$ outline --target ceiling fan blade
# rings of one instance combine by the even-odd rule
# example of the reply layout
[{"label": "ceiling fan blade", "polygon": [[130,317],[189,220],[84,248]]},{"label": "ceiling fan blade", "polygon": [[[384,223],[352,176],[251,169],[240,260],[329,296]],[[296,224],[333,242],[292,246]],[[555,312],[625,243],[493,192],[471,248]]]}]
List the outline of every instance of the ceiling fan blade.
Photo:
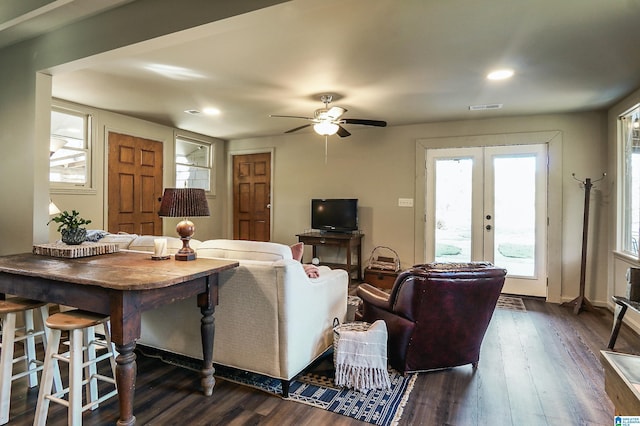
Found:
[{"label": "ceiling fan blade", "polygon": [[279,118],[291,118],[300,119],[311,120],[315,120],[315,118],[300,116],[281,115],[270,115],[270,117]]},{"label": "ceiling fan blade", "polygon": [[292,133],[294,132],[310,126],[312,125],[310,124],[307,124],[300,126],[289,130],[284,133]]},{"label": "ceiling fan blade", "polygon": [[339,127],[337,132],[338,136],[342,137],[346,137],[351,135],[352,134],[343,127],[339,125],[337,126]]},{"label": "ceiling fan blade", "polygon": [[346,112],[347,110],[341,107],[333,106],[326,112],[326,116],[332,120],[336,120]]},{"label": "ceiling fan blade", "polygon": [[363,119],[359,119],[347,118],[343,120],[345,124],[356,124],[381,127],[386,127],[387,125],[386,121],[375,120]]}]

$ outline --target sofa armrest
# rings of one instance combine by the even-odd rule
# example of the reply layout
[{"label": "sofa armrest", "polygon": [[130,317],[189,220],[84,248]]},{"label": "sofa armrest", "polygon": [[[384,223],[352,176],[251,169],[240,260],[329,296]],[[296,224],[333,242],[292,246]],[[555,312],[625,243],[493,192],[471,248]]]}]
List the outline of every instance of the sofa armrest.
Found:
[{"label": "sofa armrest", "polygon": [[389,298],[389,294],[367,283],[362,283],[364,284],[360,284],[356,290],[356,294],[363,300],[363,303],[367,303],[388,311],[392,311],[390,304]]}]

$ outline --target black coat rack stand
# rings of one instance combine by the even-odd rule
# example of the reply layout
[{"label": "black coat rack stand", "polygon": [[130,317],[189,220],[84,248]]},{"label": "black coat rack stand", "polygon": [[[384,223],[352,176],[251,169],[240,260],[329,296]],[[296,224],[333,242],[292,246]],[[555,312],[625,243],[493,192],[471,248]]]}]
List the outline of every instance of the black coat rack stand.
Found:
[{"label": "black coat rack stand", "polygon": [[[569,306],[573,307],[573,312],[577,315],[583,310],[587,310],[591,312],[598,312],[585,296],[585,284],[586,272],[587,250],[588,230],[589,214],[590,192],[594,182],[604,179],[605,173],[603,177],[593,182],[590,178],[586,178],[583,183],[585,192],[583,224],[582,251],[580,281],[580,295],[571,301],[563,303],[562,306]],[[575,178],[575,173],[571,175]]]}]

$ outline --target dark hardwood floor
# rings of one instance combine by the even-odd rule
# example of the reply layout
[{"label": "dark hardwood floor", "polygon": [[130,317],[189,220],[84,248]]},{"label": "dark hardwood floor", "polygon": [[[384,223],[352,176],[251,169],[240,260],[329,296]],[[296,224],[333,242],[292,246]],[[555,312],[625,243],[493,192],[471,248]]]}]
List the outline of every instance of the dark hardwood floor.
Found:
[{"label": "dark hardwood floor", "polygon": [[[410,425],[613,425],[614,406],[606,395],[599,351],[606,347],[612,322],[612,313],[603,308],[599,314],[583,312],[576,316],[571,309],[533,299],[525,299],[526,313],[500,309],[496,310],[484,341],[478,370],[474,372],[470,366],[420,374],[406,406],[400,424]],[[171,365],[139,354],[136,394],[134,411],[139,425],[352,425],[364,423],[222,380],[217,380],[213,397],[204,397],[199,391],[199,379],[193,371]],[[27,390],[25,378],[13,383],[10,425],[32,425],[38,389]],[[118,416],[117,401],[111,400],[95,411],[84,414],[84,425],[113,424]],[[621,330],[616,346],[617,351],[640,354],[640,338],[625,325]],[[66,425],[66,409],[52,404],[48,425]]]}]

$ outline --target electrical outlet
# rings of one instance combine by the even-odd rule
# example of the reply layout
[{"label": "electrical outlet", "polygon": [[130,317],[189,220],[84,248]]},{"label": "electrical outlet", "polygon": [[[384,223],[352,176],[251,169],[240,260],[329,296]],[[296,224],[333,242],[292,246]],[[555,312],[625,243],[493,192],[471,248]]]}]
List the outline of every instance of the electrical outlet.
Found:
[{"label": "electrical outlet", "polygon": [[413,207],[414,201],[412,198],[399,198],[398,201],[398,206],[401,207]]}]

